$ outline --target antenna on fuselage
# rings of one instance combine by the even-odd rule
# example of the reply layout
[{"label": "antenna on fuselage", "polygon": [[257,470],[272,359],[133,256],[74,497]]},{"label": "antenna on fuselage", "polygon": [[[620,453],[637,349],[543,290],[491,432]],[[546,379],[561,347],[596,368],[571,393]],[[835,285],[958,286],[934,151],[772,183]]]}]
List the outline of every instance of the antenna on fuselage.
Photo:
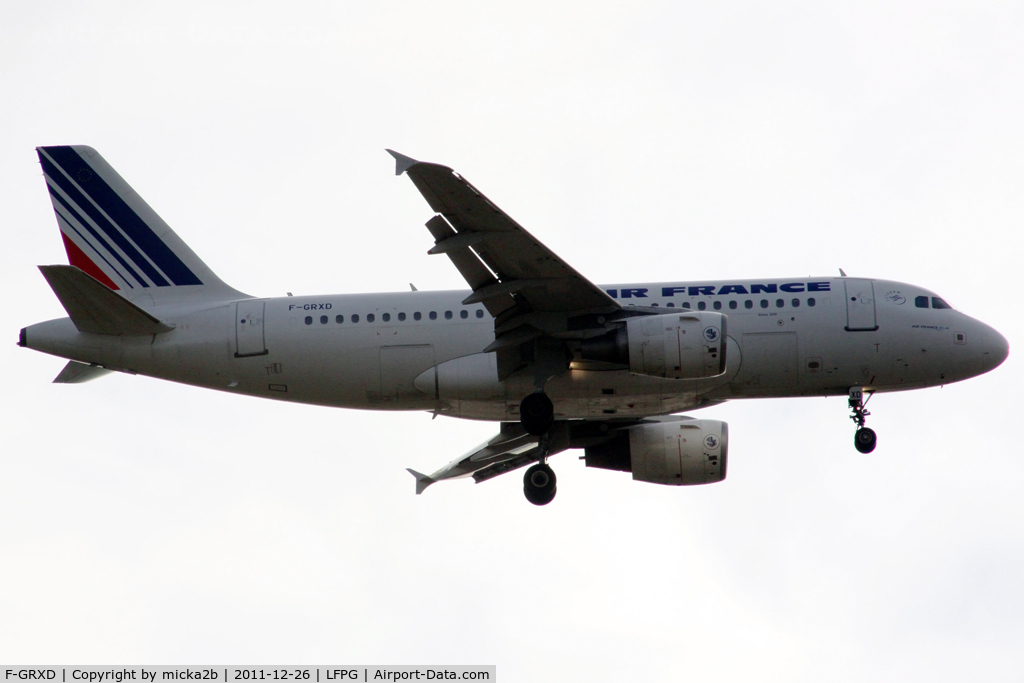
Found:
[{"label": "antenna on fuselage", "polygon": [[411,289],[411,291],[415,292],[419,291],[415,286],[414,284],[410,282],[409,285]]},{"label": "antenna on fuselage", "polygon": [[843,277],[847,277],[847,275],[842,268],[839,268],[840,275]]}]

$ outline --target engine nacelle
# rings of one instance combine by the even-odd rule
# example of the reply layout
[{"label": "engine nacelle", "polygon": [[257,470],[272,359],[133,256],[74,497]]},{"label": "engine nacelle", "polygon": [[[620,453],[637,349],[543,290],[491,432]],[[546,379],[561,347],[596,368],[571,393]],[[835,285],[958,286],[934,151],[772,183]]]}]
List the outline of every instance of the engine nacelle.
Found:
[{"label": "engine nacelle", "polygon": [[726,356],[727,318],[724,314],[702,311],[687,311],[662,315],[633,317],[628,319],[625,326],[609,333],[583,342],[581,350],[583,359],[602,361],[628,365],[631,372],[651,376],[678,379],[699,379],[716,376],[726,372]]},{"label": "engine nacelle", "polygon": [[656,418],[658,422],[641,424],[623,431],[611,441],[584,449],[586,466],[632,472],[634,480],[669,485],[698,485],[718,482],[725,479],[727,470],[728,432],[727,423],[715,420],[682,418]]}]

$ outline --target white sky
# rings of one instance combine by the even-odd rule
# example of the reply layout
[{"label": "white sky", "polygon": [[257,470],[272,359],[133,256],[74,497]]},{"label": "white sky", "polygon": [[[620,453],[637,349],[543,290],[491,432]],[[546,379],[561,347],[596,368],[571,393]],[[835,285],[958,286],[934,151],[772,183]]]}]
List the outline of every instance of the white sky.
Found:
[{"label": "white sky", "polygon": [[494,426],[412,414],[365,413],[281,404],[120,375],[82,386],[51,385],[64,361],[15,347],[19,327],[65,314],[34,266],[66,262],[33,147],[83,143],[96,147],[225,281],[257,296],[463,287],[447,259],[427,257],[429,209],[407,179],[395,177],[385,147],[452,166],[580,271],[598,283],[847,273],[922,284],[1000,330],[1017,348],[1024,213],[1024,10],[1020,3],[861,3],[843,10],[820,3],[428,3],[4,3],[0,8],[0,196],[6,247],[0,251],[0,284],[5,294],[0,360],[8,375],[0,416],[0,661],[28,663],[496,663],[501,680],[1018,681],[1024,662],[1024,450],[1014,435],[1023,375],[1016,351],[997,372],[957,385],[872,399],[878,451],[857,455],[843,398],[736,402],[701,413],[731,423],[730,478],[715,486],[676,489],[633,483],[627,474],[585,469],[573,451],[554,458],[560,495],[545,509],[524,502],[519,472],[481,485],[439,484],[418,498],[405,466],[429,472],[494,433]]}]

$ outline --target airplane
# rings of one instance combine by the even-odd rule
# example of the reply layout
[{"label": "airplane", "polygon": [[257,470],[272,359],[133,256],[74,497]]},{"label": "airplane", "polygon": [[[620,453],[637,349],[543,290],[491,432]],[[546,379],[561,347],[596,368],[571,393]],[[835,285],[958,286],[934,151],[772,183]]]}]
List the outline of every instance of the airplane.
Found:
[{"label": "airplane", "polygon": [[437,416],[500,422],[499,434],[429,475],[412,470],[418,494],[437,481],[470,477],[478,483],[526,466],[523,489],[528,502],[545,506],[555,498],[558,481],[547,460],[565,449],[583,449],[585,466],[627,472],[637,481],[678,486],[720,483],[727,475],[729,440],[726,422],[680,414],[737,399],[846,395],[859,453],[872,453],[878,437],[866,424],[866,402],[872,393],[921,389],[968,379],[996,368],[1008,357],[1008,341],[995,329],[960,312],[935,293],[915,285],[879,279],[840,276],[596,285],[572,268],[451,168],[388,151],[396,161],[396,175],[408,175],[434,213],[425,224],[434,241],[427,254],[448,256],[470,290],[272,297],[253,297],[224,284],[95,150],[84,145],[36,148],[69,263],[38,267],[69,316],[22,328],[18,345],[69,360],[54,383],[82,383],[115,371],[276,400],[353,409],[427,411]]}]

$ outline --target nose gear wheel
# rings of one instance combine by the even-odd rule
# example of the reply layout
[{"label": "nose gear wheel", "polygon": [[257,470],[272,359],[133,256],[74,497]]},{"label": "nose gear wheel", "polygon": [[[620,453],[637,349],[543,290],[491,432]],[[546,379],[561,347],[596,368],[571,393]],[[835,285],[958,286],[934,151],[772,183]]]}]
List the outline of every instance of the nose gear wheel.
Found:
[{"label": "nose gear wheel", "polygon": [[875,449],[877,437],[874,431],[866,426],[857,430],[855,434],[855,448],[861,453],[866,454],[871,452]]}]

